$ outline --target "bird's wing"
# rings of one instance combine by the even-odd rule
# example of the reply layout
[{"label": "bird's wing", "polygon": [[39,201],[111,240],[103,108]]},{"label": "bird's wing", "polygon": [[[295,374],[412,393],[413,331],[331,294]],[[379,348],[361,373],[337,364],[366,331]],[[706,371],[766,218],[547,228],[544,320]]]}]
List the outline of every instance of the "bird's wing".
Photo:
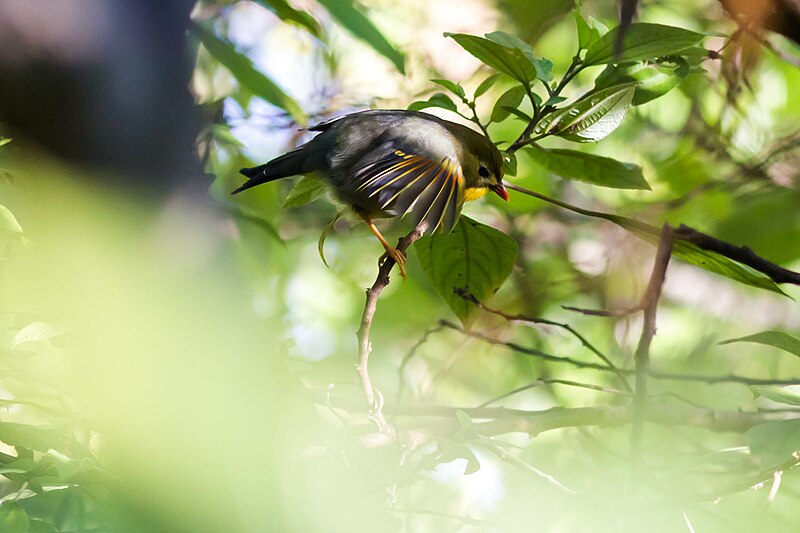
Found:
[{"label": "bird's wing", "polygon": [[387,146],[368,162],[357,166],[353,172],[357,193],[365,194],[371,199],[376,200],[381,209],[400,215],[411,213],[417,226],[433,232],[440,228],[448,233],[455,224],[463,202],[464,179],[460,166],[448,157],[436,161],[425,155],[411,154],[399,149]]}]

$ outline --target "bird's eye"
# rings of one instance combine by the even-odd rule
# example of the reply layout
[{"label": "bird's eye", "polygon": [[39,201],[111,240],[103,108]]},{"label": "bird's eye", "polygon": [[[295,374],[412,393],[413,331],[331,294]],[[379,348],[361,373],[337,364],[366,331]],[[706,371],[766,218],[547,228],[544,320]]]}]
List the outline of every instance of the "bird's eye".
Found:
[{"label": "bird's eye", "polygon": [[480,166],[479,169],[479,174],[481,177],[488,178],[490,174],[489,170],[485,167],[484,166]]}]

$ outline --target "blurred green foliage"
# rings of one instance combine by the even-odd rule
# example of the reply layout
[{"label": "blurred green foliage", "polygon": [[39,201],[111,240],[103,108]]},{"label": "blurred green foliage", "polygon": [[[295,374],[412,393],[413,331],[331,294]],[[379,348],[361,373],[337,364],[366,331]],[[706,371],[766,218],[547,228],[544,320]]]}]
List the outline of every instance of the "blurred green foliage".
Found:
[{"label": "blurred green foliage", "polygon": [[[636,306],[647,285],[660,224],[688,224],[795,270],[800,267],[799,70],[737,29],[711,0],[645,3],[619,57],[613,56],[615,1],[587,1],[571,16],[574,2],[400,2],[204,1],[197,3],[188,42],[198,50],[192,89],[209,122],[197,142],[207,172],[216,177],[205,200],[176,193],[160,205],[91,184],[90,170],[65,167],[26,143],[0,137],[0,440],[0,531],[155,531],[795,531],[800,505],[798,402],[800,316],[796,301],[800,292],[721,256],[677,242],[660,305],[652,348],[647,420],[640,458],[630,456],[631,371],[642,324],[638,315],[596,318],[564,307],[622,310]],[[425,109],[486,131],[506,153],[507,181],[556,199],[557,205],[514,193],[509,204],[487,199],[470,204],[453,234],[426,238],[410,249],[407,281],[393,280],[380,298],[371,337],[370,375],[398,439],[373,447],[376,428],[353,367],[364,288],[374,282],[379,248],[368,231],[343,219],[332,224],[324,247],[329,269],[318,259],[318,236],[337,212],[313,177],[261,186],[231,200],[238,168],[269,159],[309,138],[302,126],[364,106],[364,92],[380,107]],[[412,228],[400,220],[385,229],[396,238]],[[479,309],[461,296],[466,291],[491,307]],[[792,48],[771,35],[779,50]]]}]

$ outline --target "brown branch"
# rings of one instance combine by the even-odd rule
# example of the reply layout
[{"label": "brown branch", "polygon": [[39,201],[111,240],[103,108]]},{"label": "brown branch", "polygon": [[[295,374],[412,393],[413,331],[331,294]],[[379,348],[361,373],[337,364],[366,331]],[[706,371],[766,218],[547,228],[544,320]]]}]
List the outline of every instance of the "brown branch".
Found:
[{"label": "brown branch", "polygon": [[[383,413],[383,400],[381,395],[373,386],[369,375],[368,366],[371,347],[369,336],[372,323],[377,307],[377,302],[381,294],[390,281],[389,275],[396,262],[388,256],[379,268],[379,272],[374,283],[366,292],[366,299],[359,329],[357,333],[359,351],[357,369],[361,385],[370,411],[369,415],[377,423],[379,430],[379,434],[375,439],[374,444],[380,444],[384,441],[393,441],[396,435],[394,428],[386,419]],[[423,235],[420,230],[416,229],[399,240],[397,250],[403,253],[417,240]]]},{"label": "brown branch", "polygon": [[561,328],[567,331],[580,341],[582,345],[596,355],[618,375],[623,385],[628,391],[632,390],[625,377],[606,355],[601,352],[590,343],[587,339],[568,324],[553,321],[537,317],[532,317],[520,314],[509,314],[486,305],[480,302],[474,295],[466,293],[463,289],[456,289],[456,294],[461,297],[473,303],[480,309],[488,313],[496,315],[508,321],[517,321],[534,324],[548,325]]},{"label": "brown branch", "polygon": [[536,477],[540,478],[553,485],[564,492],[571,494],[578,494],[575,490],[569,488],[559,481],[553,476],[529,464],[518,457],[509,453],[505,450],[489,441],[478,441],[481,446],[509,464],[518,468],[524,472],[531,474]]},{"label": "brown branch", "polygon": [[675,238],[694,245],[699,248],[717,253],[750,267],[766,275],[777,283],[788,283],[800,285],[800,273],[790,271],[760,257],[747,247],[738,247],[726,242],[683,225],[674,230]]},{"label": "brown branch", "polygon": [[485,407],[522,392],[544,385],[557,384],[587,389],[614,394],[625,395],[630,395],[630,391],[619,390],[592,384],[578,382],[570,380],[551,378],[542,378],[522,386],[496,397],[482,403],[477,407]]},{"label": "brown branch", "polygon": [[[393,404],[385,406],[385,411],[395,417],[415,417],[451,418],[454,428],[462,427],[457,414],[459,410],[473,419],[487,421],[474,423],[470,429],[479,435],[491,436],[515,432],[520,432],[535,436],[543,432],[571,427],[602,427],[623,425],[632,422],[635,413],[631,406],[606,406],[567,408],[559,407],[538,411],[534,411],[493,407],[479,408],[421,405]],[[667,404],[660,402],[649,405],[646,414],[647,421],[668,426],[682,426],[703,428],[716,432],[730,432],[743,433],[753,426],[772,421],[800,419],[800,412],[753,412],[731,411]],[[436,427],[444,431],[451,430],[449,426],[437,422]]]},{"label": "brown branch", "polygon": [[634,356],[635,368],[634,420],[631,433],[631,445],[632,455],[636,459],[639,454],[645,417],[650,350],[652,339],[656,332],[656,318],[657,308],[672,252],[673,240],[672,228],[666,223],[662,231],[651,277],[640,304],[643,311],[643,324],[641,336]]},{"label": "brown branch", "polygon": [[[800,273],[788,270],[757,255],[746,247],[738,247],[689,227],[682,225],[678,228],[672,230],[674,240],[689,243],[701,249],[713,252],[743,264],[765,275],[777,283],[788,283],[800,285]],[[583,215],[610,221],[644,239],[658,235],[659,229],[646,223],[633,219],[606,213],[584,209],[513,184],[506,183],[507,188],[539,199],[566,209]],[[603,316],[615,316],[617,312],[591,311],[575,309],[581,312]]]},{"label": "brown branch", "polygon": [[[536,349],[525,347],[513,342],[499,340],[473,330],[467,330],[449,321],[441,320],[440,324],[446,328],[455,330],[465,335],[482,341],[492,345],[501,346],[520,354],[539,358],[550,362],[569,364],[578,368],[598,370],[608,372],[614,372],[611,368],[597,363],[587,362],[569,357],[552,355]],[[720,384],[733,383],[747,385],[800,385],[800,377],[784,379],[755,378],[733,374],[717,376],[711,376],[669,373],[660,371],[648,370],[648,376],[654,379],[670,381],[698,382],[710,384]],[[618,370],[625,375],[635,375],[635,370],[622,368]]]}]

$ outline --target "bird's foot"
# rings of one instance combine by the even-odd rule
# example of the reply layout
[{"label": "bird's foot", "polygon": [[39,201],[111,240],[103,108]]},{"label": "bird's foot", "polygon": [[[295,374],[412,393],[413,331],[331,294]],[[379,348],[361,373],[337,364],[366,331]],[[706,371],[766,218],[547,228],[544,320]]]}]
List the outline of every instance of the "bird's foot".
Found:
[{"label": "bird's foot", "polygon": [[390,257],[395,262],[400,270],[400,273],[403,278],[406,278],[406,268],[405,270],[406,257],[404,253],[399,250],[395,248],[387,248],[385,253],[379,258],[378,263],[381,267],[385,261]]}]

